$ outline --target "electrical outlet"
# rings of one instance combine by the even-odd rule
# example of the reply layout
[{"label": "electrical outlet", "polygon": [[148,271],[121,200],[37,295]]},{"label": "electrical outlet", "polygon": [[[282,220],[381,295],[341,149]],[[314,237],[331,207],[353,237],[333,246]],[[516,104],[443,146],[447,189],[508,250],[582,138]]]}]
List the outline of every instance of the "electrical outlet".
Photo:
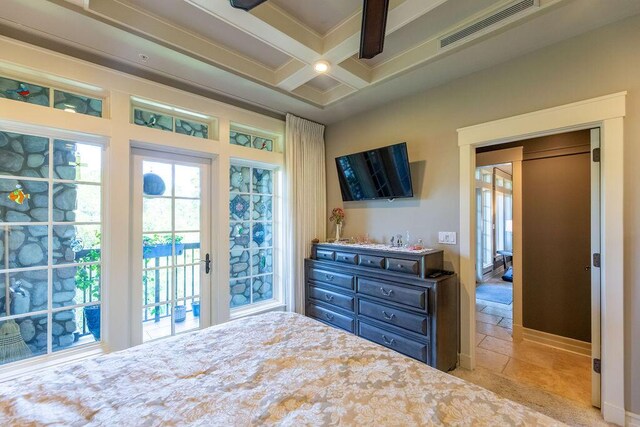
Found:
[{"label": "electrical outlet", "polygon": [[456,243],[456,232],[439,232],[438,235],[438,243],[443,244],[455,245]]}]

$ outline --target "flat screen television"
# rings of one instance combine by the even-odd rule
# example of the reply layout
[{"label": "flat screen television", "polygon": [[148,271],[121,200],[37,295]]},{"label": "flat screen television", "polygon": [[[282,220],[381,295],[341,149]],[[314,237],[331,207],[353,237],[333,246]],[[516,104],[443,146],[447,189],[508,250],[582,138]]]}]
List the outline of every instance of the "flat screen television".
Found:
[{"label": "flat screen television", "polygon": [[413,191],[406,142],[335,158],[343,201],[351,201],[405,198],[413,197]]}]

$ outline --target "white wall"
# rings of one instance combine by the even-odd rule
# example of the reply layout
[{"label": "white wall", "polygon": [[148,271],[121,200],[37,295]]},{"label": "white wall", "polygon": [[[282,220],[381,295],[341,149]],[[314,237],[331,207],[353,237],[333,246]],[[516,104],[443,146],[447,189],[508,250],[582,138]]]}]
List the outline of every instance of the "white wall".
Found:
[{"label": "white wall", "polygon": [[[107,320],[102,338],[109,349],[116,350],[128,347],[131,341],[131,312],[130,301],[131,292],[140,292],[139,288],[130,282],[131,265],[140,263],[131,257],[131,242],[139,237],[130,232],[131,208],[130,192],[132,176],[130,170],[132,145],[206,157],[213,159],[212,184],[213,273],[213,324],[229,319],[229,249],[228,244],[229,164],[232,159],[243,159],[280,166],[285,159],[282,153],[270,153],[229,144],[229,130],[232,123],[245,125],[283,138],[284,122],[188,93],[8,39],[0,36],[0,74],[16,76],[28,82],[38,83],[106,98],[104,118],[92,117],[0,98],[0,122],[26,124],[41,128],[101,136],[107,141],[106,199],[104,224],[106,233],[103,239],[104,283],[103,300]],[[207,140],[139,126],[130,123],[131,95],[203,114],[216,118],[218,130]]]},{"label": "white wall", "polygon": [[[624,267],[625,284],[625,326],[625,402],[627,410],[640,413],[640,285],[640,266],[638,262],[640,243],[640,171],[636,164],[640,156],[640,56],[637,49],[640,36],[640,17],[636,16],[532,53],[505,63],[328,126],[326,133],[327,159],[328,210],[342,205],[334,160],[336,156],[407,140],[417,197],[409,200],[346,203],[345,236],[368,234],[373,238],[386,241],[392,234],[409,232],[413,238],[422,238],[432,247],[437,247],[437,231],[459,231],[459,165],[456,129],[490,121],[621,91],[628,91],[627,116],[625,120],[625,185],[624,189],[625,209]],[[459,263],[459,246],[443,246],[446,260],[458,271]]]}]

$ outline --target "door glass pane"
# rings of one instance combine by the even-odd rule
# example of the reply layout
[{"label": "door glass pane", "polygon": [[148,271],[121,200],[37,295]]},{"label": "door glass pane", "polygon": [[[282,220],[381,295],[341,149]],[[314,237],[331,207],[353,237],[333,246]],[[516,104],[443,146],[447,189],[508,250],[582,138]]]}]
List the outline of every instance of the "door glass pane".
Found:
[{"label": "door glass pane", "polygon": [[[202,166],[179,165],[171,162],[152,161],[143,161],[143,268],[142,285],[143,305],[152,305],[143,310],[143,340],[147,341],[198,328],[199,324],[199,308],[202,272],[200,266],[201,259],[202,221],[200,209],[201,183]],[[197,307],[194,314],[194,300]]]},{"label": "door glass pane", "polygon": [[175,199],[175,227],[176,231],[189,231],[198,230],[200,227],[200,200],[182,199]]},{"label": "door glass pane", "polygon": [[163,304],[155,306],[149,307],[143,309],[143,342],[154,340],[172,335],[172,329],[171,304]]},{"label": "door glass pane", "polygon": [[200,168],[196,167],[180,165],[175,165],[175,174],[176,178],[175,187],[176,197],[193,198],[200,198]]},{"label": "door glass pane", "polygon": [[171,198],[144,197],[143,202],[143,232],[164,232],[172,230],[172,203]]}]

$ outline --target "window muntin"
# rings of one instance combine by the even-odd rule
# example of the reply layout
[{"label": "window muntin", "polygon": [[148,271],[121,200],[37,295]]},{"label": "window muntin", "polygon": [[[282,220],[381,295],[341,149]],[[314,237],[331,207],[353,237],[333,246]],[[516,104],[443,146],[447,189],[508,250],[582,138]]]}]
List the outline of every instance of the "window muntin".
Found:
[{"label": "window muntin", "polygon": [[230,305],[232,309],[274,299],[274,224],[273,220],[274,178],[274,170],[232,163],[230,170],[230,204],[229,208],[230,222],[229,230],[230,252]]},{"label": "window muntin", "polygon": [[167,114],[135,107],[133,109],[133,124],[161,130],[195,137],[205,139],[209,139],[209,125],[192,120],[188,120]]},{"label": "window muntin", "polygon": [[101,147],[76,141],[64,141],[51,138],[0,131],[0,145],[5,154],[0,159],[0,331],[0,345],[14,345],[15,351],[5,354],[0,364],[42,355],[100,340],[101,314],[102,157]]}]

